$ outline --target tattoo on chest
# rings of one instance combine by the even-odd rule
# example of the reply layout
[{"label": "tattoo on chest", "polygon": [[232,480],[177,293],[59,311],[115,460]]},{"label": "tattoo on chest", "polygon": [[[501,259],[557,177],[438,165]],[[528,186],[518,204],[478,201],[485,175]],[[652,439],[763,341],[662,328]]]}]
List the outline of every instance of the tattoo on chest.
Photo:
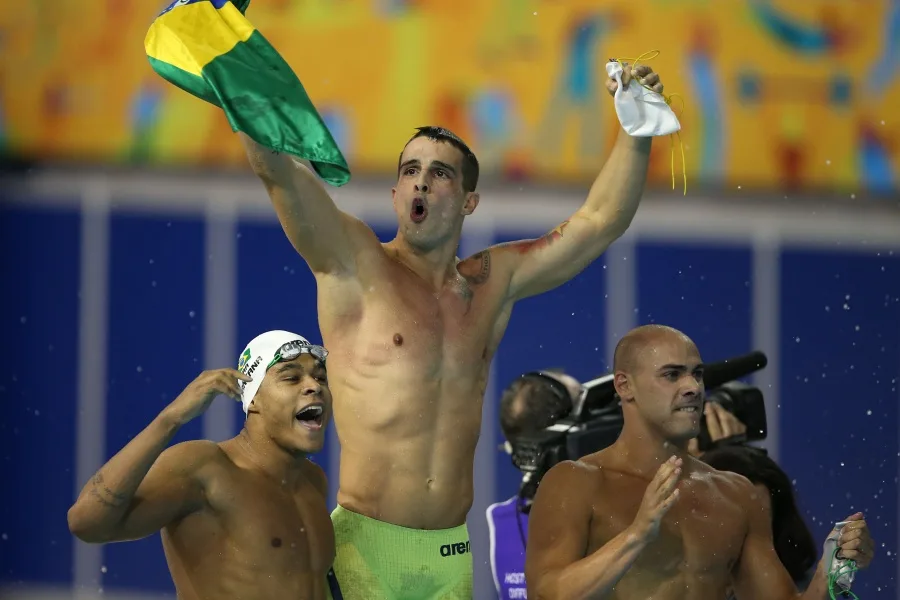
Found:
[{"label": "tattoo on chest", "polygon": [[126,494],[118,493],[110,489],[105,485],[102,473],[98,473],[91,479],[91,488],[89,494],[93,497],[100,503],[113,508],[122,506],[127,500]]}]

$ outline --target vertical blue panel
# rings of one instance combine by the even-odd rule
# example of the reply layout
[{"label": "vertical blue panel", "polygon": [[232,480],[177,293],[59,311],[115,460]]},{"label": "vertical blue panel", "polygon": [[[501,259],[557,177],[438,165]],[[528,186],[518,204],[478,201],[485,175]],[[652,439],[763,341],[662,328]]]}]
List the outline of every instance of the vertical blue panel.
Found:
[{"label": "vertical blue panel", "polygon": [[[203,369],[204,245],[204,226],[200,220],[170,220],[144,216],[119,216],[112,217],[110,240],[110,283],[108,357],[107,456],[112,456],[155,418]],[[173,586],[165,562],[159,533],[140,541],[110,545],[105,548],[104,586],[109,589],[129,588],[162,591],[172,590]],[[202,419],[197,419],[183,428],[172,443],[202,437]]]},{"label": "vertical blue panel", "polygon": [[816,541],[823,542],[832,524],[859,510],[865,513],[878,547],[878,555],[868,571],[860,575],[853,589],[861,598],[891,594],[896,589],[898,438],[898,389],[900,385],[900,256],[856,255],[792,250],[784,253],[782,266],[781,365],[781,464],[796,482],[799,498]]},{"label": "vertical blue panel", "polygon": [[[494,365],[499,397],[503,389],[524,372],[538,369],[561,368],[582,381],[605,373],[608,360],[605,356],[605,264],[602,256],[573,280],[550,292],[520,301],[514,308],[508,329],[495,355]],[[512,496],[518,491],[521,475],[513,466],[507,454],[498,452],[496,473],[498,500]],[[497,243],[535,237],[545,234],[546,230],[541,231],[499,232]],[[496,440],[505,440],[497,422]]]},{"label": "vertical blue panel", "polygon": [[76,211],[48,211],[0,204],[0,253],[3,257],[4,288],[0,324],[4,340],[5,354],[0,377],[0,398],[4,415],[0,422],[0,457],[4,489],[0,523],[0,583],[68,584],[71,580],[72,544],[65,515],[74,498],[75,423],[77,406],[78,284],[80,245],[80,219]]},{"label": "vertical blue panel", "polygon": [[749,249],[713,246],[685,245],[643,242],[637,246],[637,282],[636,303],[639,310],[638,326],[653,323],[671,326],[684,332],[697,344],[704,361],[713,362],[752,351],[752,253]]}]

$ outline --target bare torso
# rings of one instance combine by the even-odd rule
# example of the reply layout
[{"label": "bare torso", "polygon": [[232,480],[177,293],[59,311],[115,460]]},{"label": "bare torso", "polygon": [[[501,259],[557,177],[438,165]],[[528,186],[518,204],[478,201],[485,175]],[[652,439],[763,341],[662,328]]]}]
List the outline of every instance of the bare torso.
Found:
[{"label": "bare torso", "polygon": [[368,254],[351,283],[319,281],[319,317],[324,342],[329,351],[329,381],[334,397],[335,422],[341,447],[339,503],[349,510],[401,526],[425,529],[444,529],[463,524],[473,499],[474,454],[480,431],[483,399],[491,359],[510,317],[498,284],[479,280],[479,258],[461,262],[458,268],[466,276],[449,277],[442,290],[436,290],[388,253]]},{"label": "bare torso", "polygon": [[206,507],[166,527],[162,535],[165,554],[180,600],[239,599],[247,600],[279,598],[322,600],[326,598],[326,576],[335,556],[333,527],[326,506],[321,469],[311,463],[305,463],[304,478],[294,486],[286,486],[249,467],[235,450],[235,440],[218,444],[222,451],[200,470],[206,501]]},{"label": "bare torso", "polygon": [[[695,460],[679,484],[681,497],[664,518],[658,536],[643,552],[614,588],[613,599],[631,600],[651,598],[655,600],[724,599],[730,586],[732,570],[739,557],[748,528],[748,520],[731,475],[715,471]],[[627,528],[634,520],[650,479],[627,472],[613,447],[581,461],[596,468],[597,487],[593,491],[593,511],[587,555],[591,554]]]}]

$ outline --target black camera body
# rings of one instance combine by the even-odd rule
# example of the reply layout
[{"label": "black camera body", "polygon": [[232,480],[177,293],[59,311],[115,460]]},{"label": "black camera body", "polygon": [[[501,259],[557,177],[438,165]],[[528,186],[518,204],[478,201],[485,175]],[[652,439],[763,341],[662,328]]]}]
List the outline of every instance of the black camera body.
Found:
[{"label": "black camera body", "polygon": [[[620,401],[614,390],[613,375],[609,374],[585,383],[581,395],[574,400],[572,411],[565,417],[539,432],[517,438],[512,445],[512,462],[524,475],[529,487],[535,488],[544,474],[554,465],[565,460],[575,460],[612,445],[620,435],[624,420]],[[746,437],[733,442],[766,440],[767,430],[765,403],[762,390],[734,380],[766,367],[767,359],[760,351],[707,366],[704,375],[707,402],[717,402],[746,425]],[[702,452],[709,449],[712,443],[704,418],[697,444]]]},{"label": "black camera body", "polygon": [[[744,439],[733,439],[732,442],[751,441],[760,441],[767,438],[767,421],[764,397],[761,390],[738,381],[732,381],[724,384],[706,394],[706,402],[716,402],[733,415],[746,426],[746,433]],[[711,449],[713,445],[705,419],[701,422],[701,431],[698,437],[698,445],[701,452]]]}]

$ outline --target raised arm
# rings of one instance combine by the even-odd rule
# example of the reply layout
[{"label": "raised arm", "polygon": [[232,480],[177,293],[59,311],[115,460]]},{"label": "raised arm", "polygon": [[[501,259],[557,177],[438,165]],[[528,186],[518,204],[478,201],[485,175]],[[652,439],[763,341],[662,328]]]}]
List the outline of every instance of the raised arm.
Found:
[{"label": "raised arm", "polygon": [[[510,275],[509,296],[513,301],[542,293],[565,283],[580,273],[628,229],[636,213],[644,188],[648,167],[652,138],[632,137],[621,129],[612,152],[593,184],[584,203],[572,216],[545,235],[537,239],[509,243],[491,249],[492,259],[501,269],[504,264]],[[658,77],[648,66],[636,69],[643,83],[659,91],[663,90]],[[617,85],[614,80],[606,86],[613,94]],[[626,74],[622,82],[627,85],[631,78]]]},{"label": "raised arm", "polygon": [[165,526],[203,507],[204,499],[202,480],[203,470],[220,452],[215,443],[200,441],[183,443],[164,450],[181,426],[203,412],[216,395],[224,393],[238,398],[237,377],[245,377],[232,369],[203,373],[174,401],[91,478],[68,513],[68,522],[71,533],[85,542],[100,543],[139,539],[155,533]]},{"label": "raised arm", "polygon": [[252,169],[263,183],[272,202],[282,227],[292,245],[316,274],[342,274],[354,272],[357,253],[368,244],[374,246],[378,241],[369,228],[359,220],[339,210],[318,178],[311,170],[290,156],[277,153],[259,145],[241,132],[239,136],[245,148]]},{"label": "raised arm", "polygon": [[542,600],[583,599],[607,599],[615,586],[627,572],[643,550],[657,536],[660,521],[677,498],[678,464],[671,460],[663,465],[649,485],[642,504],[632,525],[588,555],[593,508],[592,501],[596,494],[603,493],[603,486],[597,483],[601,476],[584,465],[567,461],[554,466],[545,476],[540,485],[531,510],[525,575],[528,597]]},{"label": "raised arm", "polygon": [[509,294],[512,299],[516,300],[546,292],[565,283],[580,273],[626,231],[636,213],[643,191],[651,145],[650,138],[634,138],[622,131],[608,160],[591,188],[586,201],[571,217],[540,238],[504,244],[492,250],[494,261],[508,264],[511,272]]}]

